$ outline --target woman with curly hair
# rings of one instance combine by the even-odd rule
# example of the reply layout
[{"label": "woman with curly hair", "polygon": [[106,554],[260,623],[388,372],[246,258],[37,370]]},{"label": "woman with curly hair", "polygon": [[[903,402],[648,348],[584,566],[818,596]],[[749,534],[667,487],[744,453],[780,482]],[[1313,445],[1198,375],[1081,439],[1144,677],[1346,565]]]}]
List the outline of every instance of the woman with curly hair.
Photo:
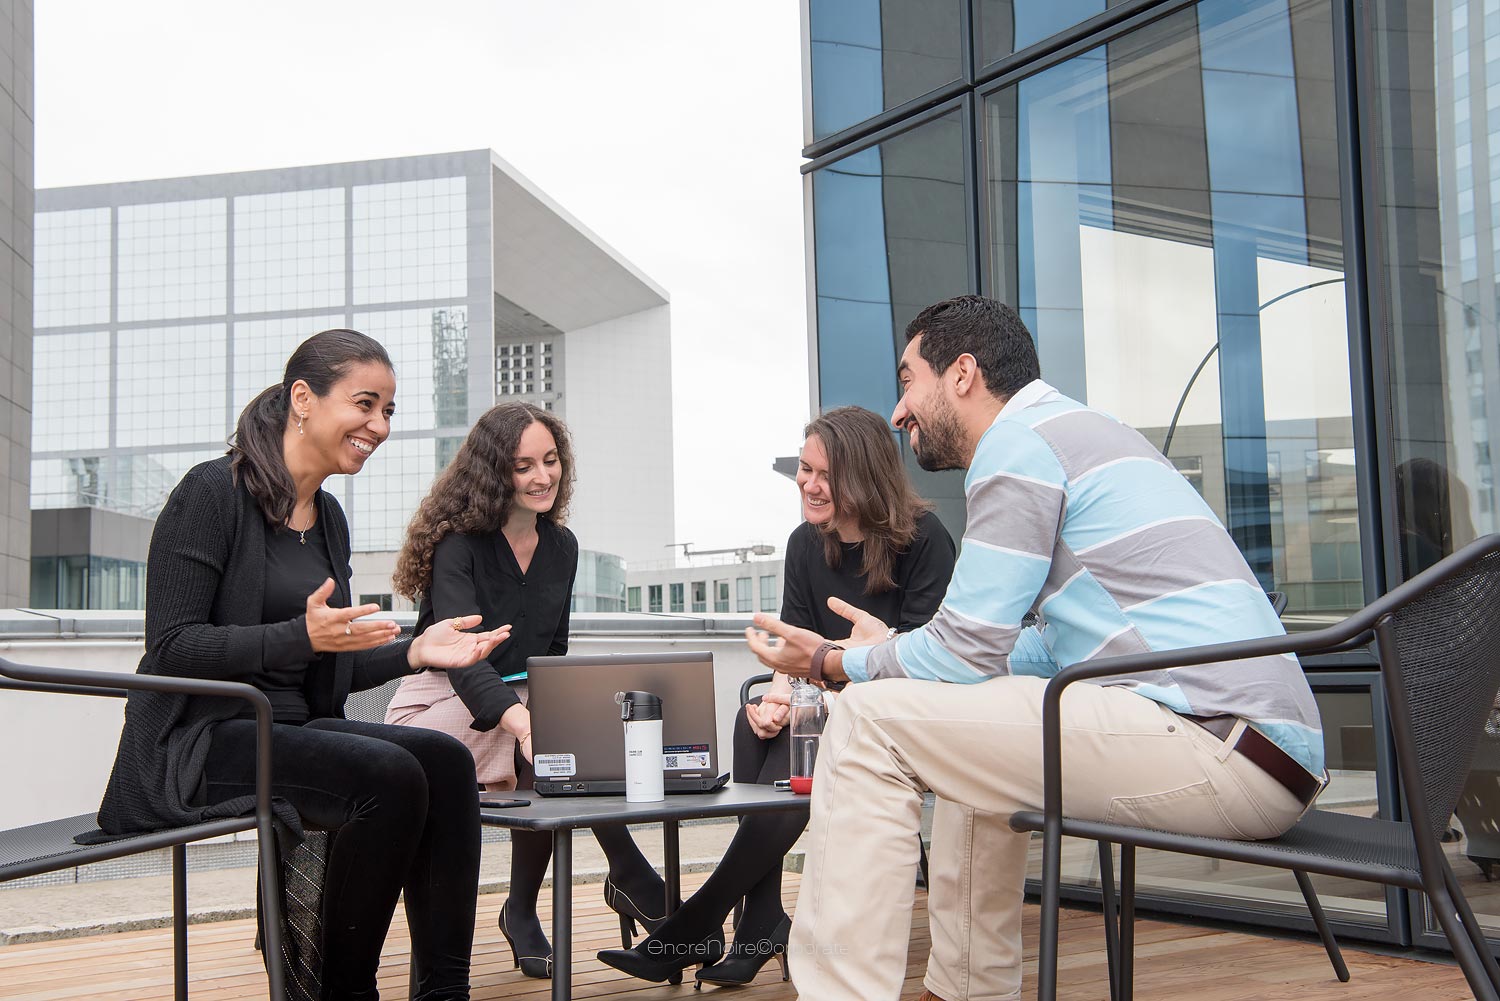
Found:
[{"label": "woman with curly hair", "polygon": [[[477,781],[489,790],[513,790],[518,785],[518,766],[531,762],[531,726],[525,684],[528,657],[565,654],[569,644],[569,607],[580,547],[564,523],[575,477],[568,429],[554,414],[528,404],[510,403],[493,407],[479,419],[447,469],[439,475],[410,523],[394,576],[395,589],[420,605],[416,633],[457,616],[479,615],[486,628],[512,623],[510,640],[466,670],[405,678],[388,708],[386,722],[441,730],[463,740],[474,756]],[[500,928],[525,976],[550,978],[553,954],[536,913],[537,896],[551,855],[551,836],[544,832],[512,831],[511,891],[499,917]],[[621,825],[593,831],[611,863],[605,898],[618,911],[654,927],[664,916],[665,885]],[[630,901],[654,902],[652,919]]]}]

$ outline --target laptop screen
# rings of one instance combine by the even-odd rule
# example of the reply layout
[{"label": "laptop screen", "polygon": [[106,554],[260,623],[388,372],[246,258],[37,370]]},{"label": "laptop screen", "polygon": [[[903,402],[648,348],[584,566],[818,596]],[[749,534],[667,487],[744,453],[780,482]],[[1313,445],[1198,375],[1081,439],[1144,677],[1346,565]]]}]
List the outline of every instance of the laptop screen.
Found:
[{"label": "laptop screen", "polygon": [[667,780],[712,777],[719,763],[712,655],[706,652],[592,655],[529,658],[527,668],[535,769],[538,780],[624,781],[624,736],[616,692],[646,690],[662,698],[664,768]]}]

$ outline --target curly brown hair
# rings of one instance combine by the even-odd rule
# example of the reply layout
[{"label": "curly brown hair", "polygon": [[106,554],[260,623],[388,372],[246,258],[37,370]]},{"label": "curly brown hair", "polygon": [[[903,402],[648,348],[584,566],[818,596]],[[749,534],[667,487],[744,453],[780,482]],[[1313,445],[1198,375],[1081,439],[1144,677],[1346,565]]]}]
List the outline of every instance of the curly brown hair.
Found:
[{"label": "curly brown hair", "polygon": [[433,553],[438,543],[449,533],[477,534],[501,530],[512,508],[514,491],[512,470],[522,434],[535,422],[544,425],[554,438],[562,471],[555,504],[541,516],[556,524],[564,524],[574,485],[574,460],[570,436],[565,424],[554,414],[526,403],[505,403],[492,408],[479,418],[451,462],[437,477],[409,524],[393,577],[396,592],[418,603],[431,587]]}]

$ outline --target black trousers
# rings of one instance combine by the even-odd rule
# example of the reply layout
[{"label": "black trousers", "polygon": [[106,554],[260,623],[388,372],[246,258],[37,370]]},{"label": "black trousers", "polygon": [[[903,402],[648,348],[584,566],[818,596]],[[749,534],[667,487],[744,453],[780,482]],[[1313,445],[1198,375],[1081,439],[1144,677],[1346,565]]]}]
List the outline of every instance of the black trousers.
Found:
[{"label": "black trousers", "polygon": [[[806,826],[807,817],[794,813],[770,813],[746,815],[717,867],[702,886],[659,928],[654,937],[673,945],[696,943],[722,924],[735,905],[743,898],[746,905],[735,940],[750,945],[771,934],[784,915],[781,902],[782,861]],[[755,735],[742,710],[734,723],[734,782],[768,784],[790,776],[790,729],[785,728],[769,741]]]},{"label": "black trousers", "polygon": [[[415,999],[468,999],[470,960],[475,923],[480,831],[472,755],[460,741],[434,730],[323,718],[301,726],[273,724],[272,770],[274,794],[291,802],[307,825],[332,831],[323,900],[323,978],[325,999],[377,999],[376,976],[382,946],[399,896],[404,892],[410,928]],[[207,800],[212,803],[254,792],[255,722],[232,719],[215,726],[205,768]]]}]

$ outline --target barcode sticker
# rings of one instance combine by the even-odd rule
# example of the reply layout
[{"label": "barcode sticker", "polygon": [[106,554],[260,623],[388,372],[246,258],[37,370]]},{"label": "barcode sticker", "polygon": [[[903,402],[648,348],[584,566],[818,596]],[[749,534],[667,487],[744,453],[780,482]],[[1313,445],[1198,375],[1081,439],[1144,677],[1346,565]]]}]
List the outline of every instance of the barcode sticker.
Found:
[{"label": "barcode sticker", "polygon": [[536,754],[533,764],[535,775],[539,778],[569,778],[574,776],[577,772],[575,755],[571,753]]},{"label": "barcode sticker", "polygon": [[711,768],[711,757],[708,744],[689,744],[685,745],[671,745],[664,748],[664,769],[669,771],[682,770],[705,770]]}]

